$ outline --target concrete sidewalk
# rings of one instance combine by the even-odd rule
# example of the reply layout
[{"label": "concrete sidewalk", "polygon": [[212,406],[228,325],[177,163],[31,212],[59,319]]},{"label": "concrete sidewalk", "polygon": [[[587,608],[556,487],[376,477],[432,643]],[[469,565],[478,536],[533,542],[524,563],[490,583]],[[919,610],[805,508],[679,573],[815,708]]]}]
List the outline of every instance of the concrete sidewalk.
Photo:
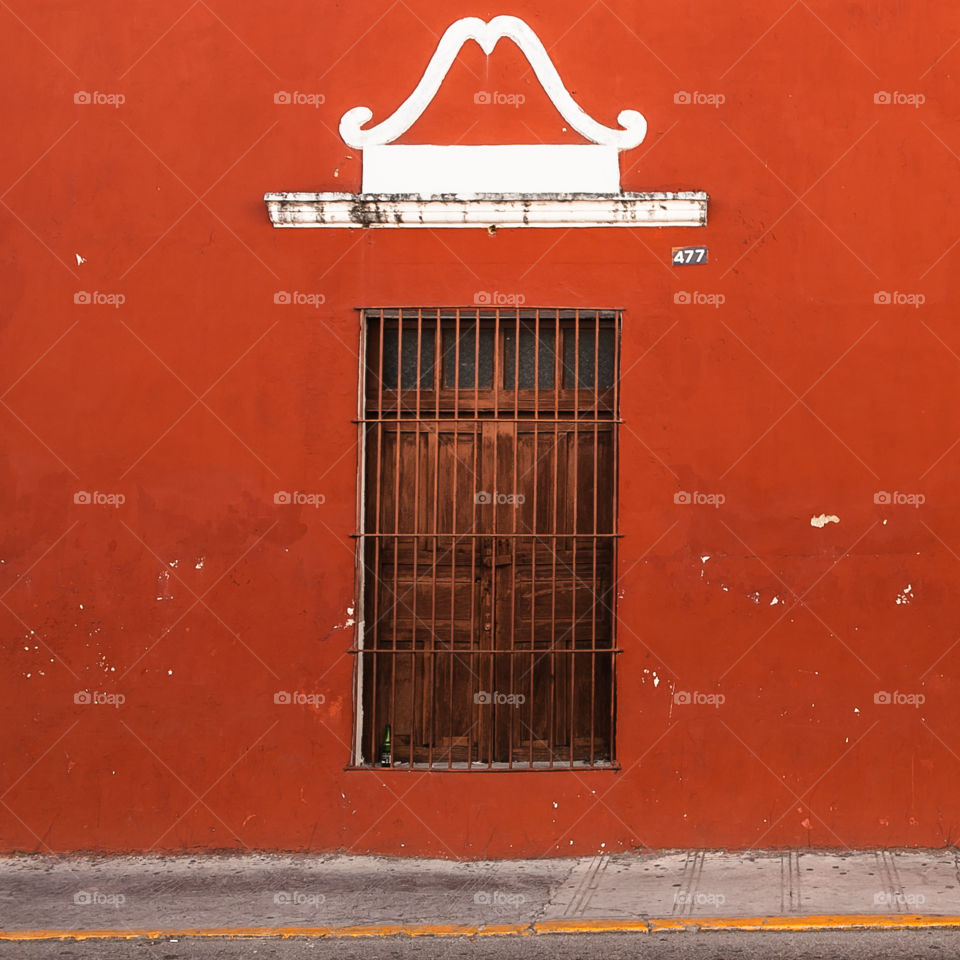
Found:
[{"label": "concrete sidewalk", "polygon": [[0,859],[0,940],[72,936],[271,935],[372,936],[393,934],[516,934],[623,930],[895,928],[937,926],[960,928],[960,857],[950,849],[931,851],[883,851],[856,853],[763,852],[740,854],[698,851],[538,860],[461,862],[336,856],[318,857],[275,856],[72,858],[26,857]]}]

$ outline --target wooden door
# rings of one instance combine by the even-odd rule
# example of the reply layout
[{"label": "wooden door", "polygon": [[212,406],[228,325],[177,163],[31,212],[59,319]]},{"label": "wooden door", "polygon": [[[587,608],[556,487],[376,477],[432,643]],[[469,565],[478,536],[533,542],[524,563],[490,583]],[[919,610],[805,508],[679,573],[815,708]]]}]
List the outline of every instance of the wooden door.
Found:
[{"label": "wooden door", "polygon": [[582,759],[609,752],[609,744],[595,733],[608,723],[610,676],[606,663],[599,667],[596,652],[612,646],[613,510],[614,457],[612,424],[582,426],[576,420],[549,424],[530,420],[496,424],[496,491],[510,491],[506,500],[493,505],[495,647],[499,653],[493,687],[525,698],[523,704],[494,712],[499,722],[491,734],[495,759],[514,762]]}]

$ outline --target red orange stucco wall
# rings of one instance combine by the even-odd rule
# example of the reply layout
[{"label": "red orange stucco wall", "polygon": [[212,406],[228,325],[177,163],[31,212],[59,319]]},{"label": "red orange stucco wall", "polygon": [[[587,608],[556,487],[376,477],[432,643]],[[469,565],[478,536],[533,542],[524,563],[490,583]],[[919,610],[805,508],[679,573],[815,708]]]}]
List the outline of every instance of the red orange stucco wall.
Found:
[{"label": "red orange stucco wall", "polygon": [[[0,850],[331,850],[453,857],[563,855],[646,847],[939,845],[955,842],[960,822],[959,579],[960,574],[958,240],[960,13],[948,4],[743,2],[440,4],[426,2],[99,4],[12,1],[2,12],[4,148],[0,155],[0,618],[2,642]],[[347,770],[352,734],[359,306],[471,305],[480,290],[522,295],[527,306],[623,307],[618,772],[474,774]],[[412,90],[441,33],[457,16],[520,15],[538,32],[571,92],[590,114],[611,126],[621,108],[641,109],[651,126],[645,143],[620,157],[624,190],[708,190],[710,225],[701,229],[434,231],[272,230],[264,211],[264,191],[360,189],[360,158],[335,132],[343,111],[366,104],[382,119]],[[573,142],[518,51],[504,42],[489,59],[469,44],[408,142]],[[671,267],[672,245],[707,243],[707,266]],[[319,708],[274,704],[276,690],[324,693]],[[322,507],[275,505],[276,490],[323,493]],[[720,508],[674,503],[677,491],[723,493]],[[525,95],[521,106],[474,103],[477,91]],[[721,707],[678,703],[683,693],[724,694]],[[277,291],[317,294],[314,304],[275,304]],[[123,496],[121,503],[75,503],[77,491]],[[922,505],[874,502],[893,492],[923,495]],[[315,95],[312,103],[274,103],[278,91]],[[723,103],[684,103],[681,92],[723,96]],[[678,293],[722,295],[688,305]],[[876,703],[895,690],[913,703]]]}]

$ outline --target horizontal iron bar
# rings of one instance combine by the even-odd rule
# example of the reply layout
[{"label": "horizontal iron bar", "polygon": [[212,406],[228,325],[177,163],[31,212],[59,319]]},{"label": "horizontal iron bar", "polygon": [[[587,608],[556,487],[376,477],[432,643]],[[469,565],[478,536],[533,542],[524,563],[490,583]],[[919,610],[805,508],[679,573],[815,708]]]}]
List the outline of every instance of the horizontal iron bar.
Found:
[{"label": "horizontal iron bar", "polygon": [[568,311],[579,315],[581,319],[587,316],[606,313],[623,313],[627,309],[622,307],[599,307],[593,306],[586,308],[568,306],[502,307],[473,304],[469,306],[454,306],[446,305],[413,307],[392,305],[388,306],[354,306],[355,311],[374,313],[378,319],[381,314],[387,314],[400,310],[411,313],[432,314],[439,312],[482,313],[498,313],[502,316],[507,315],[519,315],[524,319],[542,312],[555,311]]},{"label": "horizontal iron bar", "polygon": [[[526,656],[552,654],[621,654],[624,648],[595,648],[571,648],[559,647],[502,649],[498,648],[461,648],[413,647],[409,648],[393,647],[371,647],[352,647],[345,651],[351,654],[373,653],[402,655],[421,654],[438,654],[481,656],[510,654]],[[581,620],[581,626],[586,623]]]},{"label": "horizontal iron bar", "polygon": [[624,534],[618,533],[573,533],[565,533],[551,532],[547,533],[531,532],[525,533],[502,532],[475,533],[459,532],[430,532],[426,533],[410,532],[400,532],[396,533],[386,532],[377,533],[373,532],[356,533],[349,535],[355,539],[361,539],[365,537],[417,539],[467,538],[506,539],[515,538],[533,541],[542,541],[551,539],[562,540],[576,539],[580,540],[621,538]]},{"label": "horizontal iron bar", "polygon": [[[575,425],[584,426],[594,424],[613,425],[625,422],[621,419],[611,417],[605,418],[583,418],[511,417],[498,416],[485,417],[451,417],[405,416],[401,410],[401,416],[392,416],[370,417],[352,421],[357,424],[436,423],[451,424],[458,423],[500,423],[505,422],[523,424],[563,424],[572,430]],[[588,440],[590,436],[584,435],[584,441]]]}]

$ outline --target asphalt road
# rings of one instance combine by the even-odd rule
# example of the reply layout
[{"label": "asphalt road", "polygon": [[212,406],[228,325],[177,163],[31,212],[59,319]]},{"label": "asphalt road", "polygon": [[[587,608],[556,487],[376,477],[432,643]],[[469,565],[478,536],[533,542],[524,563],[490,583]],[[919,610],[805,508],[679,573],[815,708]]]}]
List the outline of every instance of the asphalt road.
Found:
[{"label": "asphalt road", "polygon": [[450,958],[472,960],[529,960],[629,960],[651,958],[659,960],[928,960],[952,960],[960,955],[960,932],[926,931],[889,932],[789,933],[676,933],[659,935],[631,934],[568,936],[453,938],[404,938],[349,940],[272,940],[88,941],[82,942],[52,941],[0,943],[0,960],[179,960],[303,960],[446,960]]}]

